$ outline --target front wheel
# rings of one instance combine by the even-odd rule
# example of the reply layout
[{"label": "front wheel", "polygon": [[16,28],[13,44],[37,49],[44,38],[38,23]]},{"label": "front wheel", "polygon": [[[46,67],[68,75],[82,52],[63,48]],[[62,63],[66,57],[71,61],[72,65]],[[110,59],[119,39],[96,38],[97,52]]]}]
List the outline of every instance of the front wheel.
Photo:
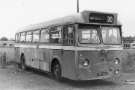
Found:
[{"label": "front wheel", "polygon": [[60,81],[61,79],[61,67],[59,63],[58,62],[54,62],[52,66],[52,72],[53,76],[55,79]]}]

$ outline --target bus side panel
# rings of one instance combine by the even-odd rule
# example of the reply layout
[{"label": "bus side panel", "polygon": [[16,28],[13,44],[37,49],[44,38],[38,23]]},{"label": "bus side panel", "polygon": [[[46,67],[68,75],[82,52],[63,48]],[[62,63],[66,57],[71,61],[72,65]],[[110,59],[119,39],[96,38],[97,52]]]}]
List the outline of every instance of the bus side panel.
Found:
[{"label": "bus side panel", "polygon": [[39,63],[39,69],[45,71],[49,71],[50,70],[49,66],[50,54],[50,50],[48,49],[43,48],[45,49],[38,49],[38,53]]},{"label": "bus side panel", "polygon": [[33,48],[20,48],[20,53],[24,53],[25,57],[25,59],[26,65],[36,69],[40,69],[46,71],[48,71],[48,67],[49,65],[44,61],[48,59],[44,57],[47,57],[44,55],[47,55],[49,58],[49,54],[47,54],[45,53],[49,53],[47,51],[47,49],[43,49]]},{"label": "bus side panel", "polygon": [[34,55],[34,48],[20,48],[20,56],[22,52],[23,54],[24,52],[25,60],[25,64],[28,66],[33,67]]},{"label": "bus side panel", "polygon": [[76,62],[75,58],[76,60],[75,56],[75,54],[76,56],[75,51],[67,50],[65,50],[63,54],[63,58],[62,62],[63,68],[62,69],[63,77],[65,77],[73,80],[77,80],[76,74],[77,76],[76,69],[76,65],[75,60]]},{"label": "bus side panel", "polygon": [[18,63],[20,63],[20,48],[19,47],[15,47],[15,61]]},{"label": "bus side panel", "polygon": [[36,48],[24,48],[20,47],[16,49],[16,58],[19,59],[19,64],[20,62],[20,57],[22,53],[24,53],[25,59],[25,64],[29,67],[36,68],[34,69],[39,69],[45,71],[49,71],[49,64],[50,56],[51,52],[50,54],[51,51],[48,49],[42,48],[44,49]]},{"label": "bus side panel", "polygon": [[30,57],[31,59],[31,66],[34,68],[39,69],[39,63],[38,52],[38,48],[35,48],[31,50],[32,57]]}]

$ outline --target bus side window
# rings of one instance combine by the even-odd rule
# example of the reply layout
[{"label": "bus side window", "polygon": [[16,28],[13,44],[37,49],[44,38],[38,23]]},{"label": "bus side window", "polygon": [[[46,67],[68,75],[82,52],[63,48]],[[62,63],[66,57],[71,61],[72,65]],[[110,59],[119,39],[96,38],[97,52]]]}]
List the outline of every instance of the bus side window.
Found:
[{"label": "bus side window", "polygon": [[21,42],[25,42],[25,35],[26,37],[25,32],[22,32],[20,35],[20,40]]},{"label": "bus side window", "polygon": [[49,38],[50,38],[49,34],[49,30],[47,29],[42,29],[41,32],[40,42],[49,42]]},{"label": "bus side window", "polygon": [[15,42],[18,42],[18,39],[17,41],[18,37],[18,34],[15,34]]},{"label": "bus side window", "polygon": [[26,42],[31,42],[32,40],[32,32],[27,32],[26,35]]},{"label": "bus side window", "polygon": [[74,31],[74,27],[70,25],[71,26],[64,26],[63,31],[63,44],[66,45],[74,45],[74,34],[75,36]]},{"label": "bus side window", "polygon": [[20,33],[17,33],[15,37],[15,41],[18,42],[20,41]]},{"label": "bus side window", "polygon": [[40,30],[36,30],[38,31],[33,31],[33,42],[39,42],[39,36]]},{"label": "bus side window", "polygon": [[60,44],[62,41],[62,35],[61,30],[62,32],[62,27],[60,26],[56,27],[51,28],[50,35],[50,42],[53,43]]}]

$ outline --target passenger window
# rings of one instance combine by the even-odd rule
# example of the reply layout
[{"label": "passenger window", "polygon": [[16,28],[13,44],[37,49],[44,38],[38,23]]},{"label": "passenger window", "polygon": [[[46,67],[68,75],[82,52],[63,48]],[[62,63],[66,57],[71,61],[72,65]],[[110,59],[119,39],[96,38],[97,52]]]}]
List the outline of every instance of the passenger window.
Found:
[{"label": "passenger window", "polygon": [[21,33],[20,41],[23,42],[25,42],[25,32]]},{"label": "passenger window", "polygon": [[31,42],[32,40],[32,32],[27,32],[26,35],[26,42]]},{"label": "passenger window", "polygon": [[41,37],[40,42],[49,42],[49,30],[48,29],[44,29],[42,30],[41,31]]},{"label": "passenger window", "polygon": [[39,31],[34,31],[33,34],[33,42],[39,42],[39,35],[40,31],[38,30]]},{"label": "passenger window", "polygon": [[16,42],[19,42],[20,40],[20,33],[17,33],[15,38]]},{"label": "passenger window", "polygon": [[50,42],[53,43],[61,43],[62,41],[62,34],[61,36],[62,27],[53,27],[55,28],[51,28],[50,37]]}]

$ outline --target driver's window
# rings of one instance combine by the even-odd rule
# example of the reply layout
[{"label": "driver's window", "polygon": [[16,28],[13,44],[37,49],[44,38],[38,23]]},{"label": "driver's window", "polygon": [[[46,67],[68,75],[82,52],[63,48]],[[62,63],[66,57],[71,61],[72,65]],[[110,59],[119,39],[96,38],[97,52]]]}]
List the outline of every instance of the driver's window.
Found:
[{"label": "driver's window", "polygon": [[63,29],[63,44],[66,45],[74,45],[75,39],[74,38],[75,34],[74,31],[75,33],[74,26],[70,25],[66,25],[68,26],[64,26]]}]

